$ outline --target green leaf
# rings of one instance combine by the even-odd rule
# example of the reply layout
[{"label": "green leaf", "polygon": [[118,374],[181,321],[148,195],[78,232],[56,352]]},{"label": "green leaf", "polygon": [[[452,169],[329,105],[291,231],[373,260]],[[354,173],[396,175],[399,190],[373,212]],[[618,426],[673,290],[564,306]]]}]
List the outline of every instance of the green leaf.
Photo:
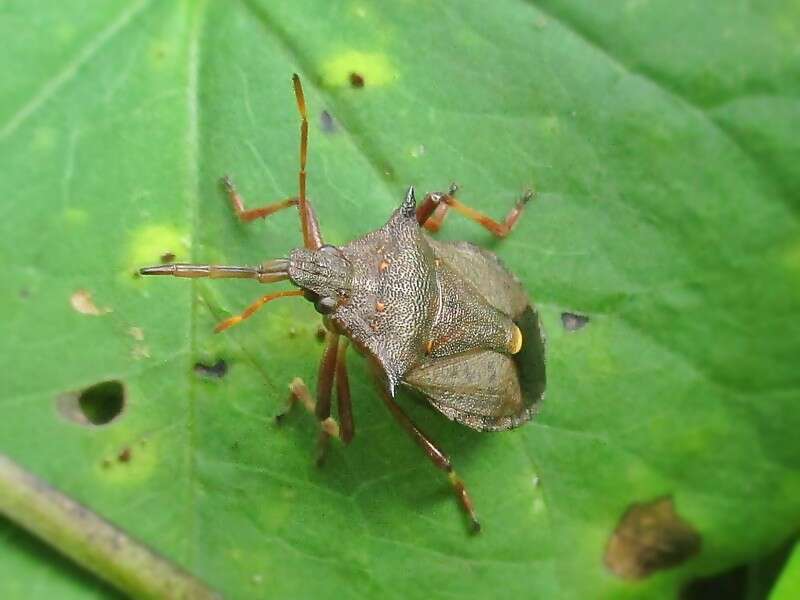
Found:
[{"label": "green leaf", "polygon": [[[0,408],[0,450],[232,597],[487,597],[672,597],[686,582],[761,557],[792,536],[800,517],[799,411],[800,207],[799,79],[800,11],[795,1],[760,5],[651,2],[591,3],[557,0],[458,3],[137,1],[106,3],[66,0],[41,10],[31,3],[13,0],[0,13],[4,90],[0,98],[2,316]],[[177,260],[244,264],[282,256],[301,242],[293,210],[245,227],[235,220],[216,181],[228,172],[251,207],[297,193],[298,129],[290,75],[302,76],[311,113],[309,185],[327,242],[340,244],[382,225],[410,183],[425,192],[459,182],[462,201],[499,219],[527,185],[539,190],[512,236],[502,242],[454,214],[439,237],[475,241],[496,252],[518,275],[539,306],[548,338],[548,392],[537,421],[513,432],[480,435],[405,399],[408,412],[449,453],[476,501],[485,531],[471,538],[444,479],[384,411],[361,358],[350,360],[357,435],[349,448],[334,445],[323,470],[312,465],[316,423],[299,410],[278,430],[272,418],[286,407],[287,384],[295,375],[314,385],[319,354],[316,314],[308,303],[280,299],[224,335],[212,335],[214,323],[242,309],[267,289],[251,283],[136,279],[133,271],[171,252]],[[632,506],[659,506],[699,537],[699,550],[638,579],[619,577],[606,565],[609,540]],[[109,593],[4,522],[0,551],[3,597],[88,598]],[[107,425],[78,424],[75,392],[105,380],[124,384],[125,410]],[[560,318],[565,311],[590,317],[585,327],[567,332]],[[194,369],[220,360],[228,366],[222,378]],[[363,76],[363,88],[350,85],[351,72]]]},{"label": "green leaf", "polygon": [[793,549],[770,596],[770,600],[790,600],[800,595],[800,545],[796,544]]}]

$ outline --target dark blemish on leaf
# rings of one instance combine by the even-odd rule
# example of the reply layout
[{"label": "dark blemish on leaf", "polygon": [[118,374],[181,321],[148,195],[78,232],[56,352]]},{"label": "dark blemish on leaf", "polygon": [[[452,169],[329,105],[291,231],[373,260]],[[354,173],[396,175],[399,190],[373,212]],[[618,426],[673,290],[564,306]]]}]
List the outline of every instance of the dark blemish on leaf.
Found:
[{"label": "dark blemish on leaf", "polygon": [[[747,597],[748,565],[740,565],[734,568],[712,576],[694,579],[686,584],[681,590],[679,596],[680,600],[743,600]],[[759,567],[759,578],[763,575]]]},{"label": "dark blemish on leaf", "polygon": [[349,76],[349,81],[352,87],[358,89],[363,88],[365,84],[364,77],[360,74],[356,72],[351,72]]},{"label": "dark blemish on leaf", "polygon": [[587,316],[577,314],[568,312],[562,312],[561,317],[563,327],[568,331],[575,331],[584,327],[589,321],[589,317]]},{"label": "dark blemish on leaf", "polygon": [[656,499],[650,502],[632,504],[622,516],[607,545],[604,558],[605,565],[620,578],[633,580],[644,578],[656,571],[677,566],[699,552],[701,544],[701,537],[691,524],[684,520],[676,512],[672,498],[668,496]]},{"label": "dark blemish on leaf", "polygon": [[19,290],[19,298],[23,299],[24,300],[28,299],[30,297],[30,293],[28,289],[24,288]]},{"label": "dark blemish on leaf", "polygon": [[321,325],[318,325],[315,333],[316,337],[317,340],[321,342],[325,340],[327,332],[326,331],[325,327]]},{"label": "dark blemish on leaf", "polygon": [[210,365],[198,361],[194,366],[195,373],[202,376],[214,378],[221,378],[225,376],[228,370],[227,363],[222,358],[212,365]]},{"label": "dark blemish on leaf", "polygon": [[129,463],[132,457],[132,452],[130,447],[126,447],[122,450],[121,450],[117,457],[117,460],[122,463]]},{"label": "dark blemish on leaf", "polygon": [[336,122],[332,116],[327,110],[323,110],[320,117],[321,129],[324,133],[334,133],[338,130],[338,126]]},{"label": "dark blemish on leaf", "polygon": [[93,425],[98,426],[107,424],[118,418],[123,411],[125,403],[125,388],[119,380],[110,380],[98,383],[81,390],[68,392],[60,395],[56,398],[57,409],[61,415],[74,422],[88,426]]},{"label": "dark blemish on leaf", "polygon": [[169,263],[175,260],[176,256],[173,252],[167,252],[163,253],[160,257],[160,260],[162,264]]}]

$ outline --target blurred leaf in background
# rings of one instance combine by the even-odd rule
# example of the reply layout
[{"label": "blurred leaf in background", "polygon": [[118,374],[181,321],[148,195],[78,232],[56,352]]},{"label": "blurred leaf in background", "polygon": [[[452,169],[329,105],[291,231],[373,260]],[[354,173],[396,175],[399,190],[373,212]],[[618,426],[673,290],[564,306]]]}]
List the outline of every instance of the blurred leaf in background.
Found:
[{"label": "blurred leaf in background", "polygon": [[[673,597],[691,581],[755,561],[793,539],[800,519],[800,368],[800,137],[800,6],[789,0],[755,4],[667,2],[588,3],[565,0],[442,3],[304,0],[59,2],[48,5],[10,0],[0,10],[2,93],[0,97],[0,262],[3,266],[0,402],[0,450],[222,590],[230,597],[488,597]],[[410,183],[427,192],[458,181],[462,199],[499,218],[528,185],[539,191],[513,235],[502,242],[453,214],[439,237],[477,242],[496,252],[519,276],[540,308],[548,338],[548,394],[538,421],[513,432],[479,435],[406,398],[407,410],[451,455],[475,498],[485,532],[471,539],[446,483],[384,411],[360,359],[350,361],[357,434],[347,451],[335,445],[324,470],[313,467],[314,421],[298,411],[280,430],[273,425],[294,375],[314,384],[320,349],[316,314],[308,303],[280,300],[234,330],[215,336],[211,327],[264,293],[253,282],[148,280],[134,278],[135,267],[167,260],[244,263],[279,257],[301,243],[296,214],[289,210],[247,227],[236,222],[216,181],[229,172],[252,207],[296,193],[298,122],[289,78],[295,70],[303,77],[312,117],[308,184],[328,243],[343,243],[383,224]],[[5,598],[105,598],[110,592],[4,521],[0,525],[0,594]],[[78,392],[102,382],[125,402],[121,413],[104,424],[87,423]],[[643,550],[622,552],[639,570],[619,570],[608,556],[614,537],[631,527],[651,537]]]}]

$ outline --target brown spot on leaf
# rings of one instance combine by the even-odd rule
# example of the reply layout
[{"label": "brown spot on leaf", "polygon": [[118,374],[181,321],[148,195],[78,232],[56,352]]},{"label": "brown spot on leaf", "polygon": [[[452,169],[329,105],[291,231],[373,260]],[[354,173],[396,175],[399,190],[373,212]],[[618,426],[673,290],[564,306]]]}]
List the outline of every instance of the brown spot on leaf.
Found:
[{"label": "brown spot on leaf", "polygon": [[173,252],[169,251],[167,251],[160,256],[160,259],[161,263],[169,263],[175,260],[176,256]]},{"label": "brown spot on leaf", "polygon": [[350,72],[349,79],[351,87],[358,89],[363,88],[365,84],[364,76],[356,72]]},{"label": "brown spot on leaf", "polygon": [[94,303],[90,292],[86,290],[80,289],[73,293],[70,299],[70,303],[74,310],[82,314],[94,316],[99,316],[111,312],[110,309],[106,308],[100,309]]},{"label": "brown spot on leaf", "polygon": [[117,456],[117,460],[122,463],[129,463],[132,457],[132,452],[130,447],[124,447]]},{"label": "brown spot on leaf", "polygon": [[624,579],[641,579],[658,570],[677,566],[699,552],[701,544],[701,537],[694,527],[676,513],[672,497],[663,497],[649,502],[632,504],[622,516],[607,545],[604,560],[606,566],[618,576]]}]

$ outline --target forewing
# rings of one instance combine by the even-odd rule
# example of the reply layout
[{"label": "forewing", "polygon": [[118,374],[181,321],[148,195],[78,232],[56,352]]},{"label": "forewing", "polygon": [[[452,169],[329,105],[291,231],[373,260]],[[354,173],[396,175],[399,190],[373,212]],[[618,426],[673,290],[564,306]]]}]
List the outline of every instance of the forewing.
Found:
[{"label": "forewing", "polygon": [[428,240],[437,258],[447,263],[450,268],[457,273],[483,296],[488,303],[510,316],[515,320],[524,312],[530,301],[520,283],[513,274],[508,271],[502,263],[494,254],[468,242],[442,242],[429,237]]},{"label": "forewing", "polygon": [[494,351],[480,350],[433,360],[411,371],[405,378],[405,384],[425,395],[434,407],[449,418],[479,431],[506,430],[529,420],[530,415],[521,393],[517,368],[511,357]]}]

